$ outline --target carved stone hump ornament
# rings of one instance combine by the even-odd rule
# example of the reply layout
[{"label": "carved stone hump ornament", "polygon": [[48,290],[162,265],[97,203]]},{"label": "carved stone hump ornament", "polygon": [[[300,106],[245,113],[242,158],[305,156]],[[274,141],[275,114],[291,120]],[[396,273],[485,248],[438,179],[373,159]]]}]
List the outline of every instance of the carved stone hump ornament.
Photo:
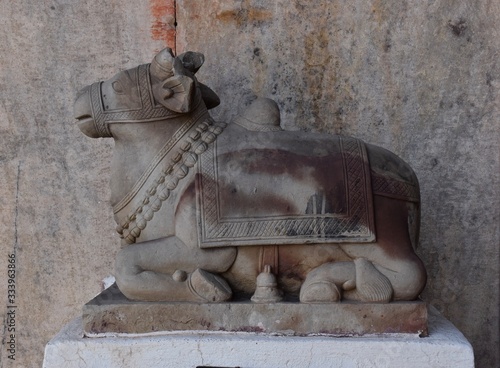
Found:
[{"label": "carved stone hump ornament", "polygon": [[123,247],[117,256],[115,274],[118,286],[124,295],[133,300],[159,301],[221,302],[232,299],[233,292],[259,303],[271,303],[295,298],[306,303],[330,303],[345,300],[382,303],[416,299],[426,283],[426,272],[414,249],[418,241],[420,199],[418,181],[412,169],[393,153],[350,137],[311,133],[284,131],[280,126],[279,108],[273,100],[257,99],[230,124],[214,122],[207,110],[220,104],[217,95],[194,77],[204,61],[203,54],[188,52],[175,57],[169,48],[155,56],[151,63],[121,72],[107,81],[92,84],[79,92],[75,104],[75,116],[82,132],[91,138],[112,137],[115,142],[111,181],[113,211]]}]

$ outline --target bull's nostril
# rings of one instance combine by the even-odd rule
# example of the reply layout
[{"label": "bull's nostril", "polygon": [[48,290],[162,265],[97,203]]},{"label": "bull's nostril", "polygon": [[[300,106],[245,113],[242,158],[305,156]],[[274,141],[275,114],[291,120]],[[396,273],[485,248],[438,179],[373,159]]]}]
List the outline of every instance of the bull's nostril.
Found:
[{"label": "bull's nostril", "polygon": [[174,91],[173,90],[169,88],[164,86],[164,90],[163,92],[165,96],[164,95],[164,99],[168,99],[172,97],[174,95]]}]

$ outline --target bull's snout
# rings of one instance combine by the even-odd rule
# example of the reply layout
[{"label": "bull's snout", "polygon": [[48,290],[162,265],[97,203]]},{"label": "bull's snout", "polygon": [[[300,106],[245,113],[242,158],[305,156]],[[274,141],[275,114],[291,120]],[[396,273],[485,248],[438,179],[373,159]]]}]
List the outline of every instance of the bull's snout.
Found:
[{"label": "bull's snout", "polygon": [[74,116],[78,121],[78,126],[81,131],[86,135],[92,138],[98,138],[99,135],[95,128],[94,121],[92,115],[91,101],[90,92],[90,86],[86,86],[78,92],[74,105]]}]

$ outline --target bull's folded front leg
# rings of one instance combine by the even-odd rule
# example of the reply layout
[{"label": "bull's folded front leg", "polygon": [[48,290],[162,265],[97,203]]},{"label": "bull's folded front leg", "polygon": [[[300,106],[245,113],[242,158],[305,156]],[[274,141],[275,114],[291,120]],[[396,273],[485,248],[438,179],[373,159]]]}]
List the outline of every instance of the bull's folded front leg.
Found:
[{"label": "bull's folded front leg", "polygon": [[133,300],[156,301],[193,301],[218,302],[230,299],[232,294],[231,289],[225,280],[217,274],[226,271],[232,264],[236,256],[236,248],[227,248],[204,250],[187,246],[175,236],[130,245],[118,253],[115,265],[115,276],[119,288],[126,297]]}]

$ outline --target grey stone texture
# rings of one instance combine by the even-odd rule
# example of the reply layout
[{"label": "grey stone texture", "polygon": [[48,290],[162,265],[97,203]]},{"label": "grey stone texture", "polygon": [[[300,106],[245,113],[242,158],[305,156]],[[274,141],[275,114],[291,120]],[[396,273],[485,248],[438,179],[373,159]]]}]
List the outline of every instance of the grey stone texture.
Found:
[{"label": "grey stone texture", "polygon": [[[477,367],[493,367],[499,364],[499,213],[500,203],[499,100],[500,2],[441,0],[417,2],[383,1],[273,1],[177,1],[177,49],[204,52],[207,61],[198,78],[221,95],[222,104],[213,115],[221,120],[230,120],[258,95],[275,99],[281,108],[283,128],[308,130],[352,135],[395,152],[413,166],[420,180],[422,199],[422,228],[418,253],[426,265],[430,280],[422,298],[435,306],[460,329],[473,344]],[[111,272],[120,241],[114,234],[108,187],[112,142],[84,138],[73,121],[72,106],[75,92],[90,81],[110,78],[117,71],[150,61],[151,57],[167,44],[157,36],[173,19],[153,12],[154,1],[0,1],[0,219],[0,272],[7,274],[8,254],[16,253],[16,361],[9,360],[5,344],[0,352],[2,367],[40,367],[45,343],[66,323],[81,313],[81,306],[101,290],[100,280]],[[0,282],[2,316],[6,322],[7,281]]]}]

